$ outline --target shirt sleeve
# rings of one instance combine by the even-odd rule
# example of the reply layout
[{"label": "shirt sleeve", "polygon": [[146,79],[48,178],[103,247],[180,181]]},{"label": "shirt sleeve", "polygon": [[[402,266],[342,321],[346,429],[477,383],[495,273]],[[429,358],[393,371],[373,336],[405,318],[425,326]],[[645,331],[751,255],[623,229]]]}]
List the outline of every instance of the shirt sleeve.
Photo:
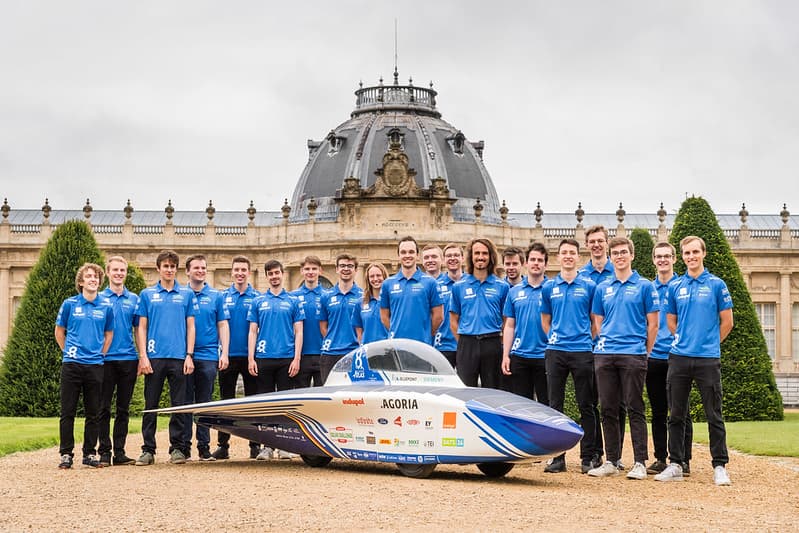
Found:
[{"label": "shirt sleeve", "polygon": [[591,301],[591,313],[598,316],[604,316],[605,314],[604,307],[602,299],[602,291],[594,291],[593,297]]},{"label": "shirt sleeve", "polygon": [[450,311],[460,316],[461,312],[461,308],[460,295],[461,291],[458,282],[452,286],[450,305]]},{"label": "shirt sleeve", "polygon": [[515,310],[513,304],[513,297],[509,292],[507,296],[503,305],[503,316],[510,318],[515,318]]},{"label": "shirt sleeve", "polygon": [[113,331],[114,327],[114,310],[112,306],[111,306],[109,301],[109,305],[107,308],[105,323],[104,332]]},{"label": "shirt sleeve", "polygon": [[389,279],[385,280],[381,287],[380,298],[380,307],[386,309],[390,308],[389,290],[388,287],[389,283],[393,282],[390,277]]},{"label": "shirt sleeve", "polygon": [[71,312],[71,307],[66,299],[61,305],[58,314],[56,318],[56,325],[63,328],[67,328],[70,314]]},{"label": "shirt sleeve", "polygon": [[541,301],[540,313],[545,314],[552,315],[550,296],[551,286],[549,282],[546,282],[542,288]]}]

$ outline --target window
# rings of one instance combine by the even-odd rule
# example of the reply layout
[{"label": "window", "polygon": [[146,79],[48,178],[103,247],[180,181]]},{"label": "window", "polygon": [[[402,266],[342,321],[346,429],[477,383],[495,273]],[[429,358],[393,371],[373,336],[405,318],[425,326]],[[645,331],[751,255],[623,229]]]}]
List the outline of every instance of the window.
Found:
[{"label": "window", "polygon": [[799,362],[799,303],[793,303],[792,308],[792,354],[794,362]]},{"label": "window", "polygon": [[776,348],[776,303],[755,303],[756,310],[767,345],[767,350],[771,360],[775,360]]}]

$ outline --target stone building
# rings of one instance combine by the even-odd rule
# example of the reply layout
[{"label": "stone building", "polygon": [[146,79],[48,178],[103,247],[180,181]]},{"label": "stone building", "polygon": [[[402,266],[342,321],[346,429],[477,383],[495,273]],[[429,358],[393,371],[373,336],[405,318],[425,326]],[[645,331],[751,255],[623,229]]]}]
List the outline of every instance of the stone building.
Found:
[{"label": "stone building", "polygon": [[[650,213],[626,213],[620,203],[616,212],[586,213],[578,203],[574,213],[544,213],[545,198],[532,213],[512,213],[498,195],[482,160],[484,141],[469,141],[460,130],[441,119],[434,88],[400,84],[395,70],[393,83],[358,88],[351,118],[335,128],[322,140],[308,142],[309,158],[291,198],[278,211],[258,211],[252,201],[239,212],[217,212],[210,201],[205,210],[185,211],[169,199],[164,211],[138,211],[130,203],[117,210],[94,209],[88,199],[82,209],[55,209],[46,200],[41,209],[18,209],[6,200],[0,210],[0,347],[6,344],[29,272],[54,228],[67,219],[85,219],[92,227],[98,243],[107,254],[120,254],[142,267],[149,282],[155,281],[154,258],[161,249],[173,248],[183,257],[200,251],[208,257],[208,282],[220,288],[230,283],[230,258],[243,253],[253,259],[255,270],[253,285],[263,290],[266,286],[262,265],[267,259],[279,259],[287,268],[287,287],[300,285],[299,262],[309,253],[321,257],[327,282],[334,282],[334,258],[343,250],[355,254],[362,264],[380,260],[393,272],[397,270],[396,241],[407,233],[415,236],[420,243],[466,242],[476,236],[491,238],[500,249],[512,245],[524,247],[534,240],[545,243],[553,252],[562,238],[575,237],[582,243],[586,226],[602,223],[612,235],[625,235],[634,227],[647,228],[656,240],[667,239],[674,217],[661,205]],[[743,206],[739,213],[716,215],[738,260],[761,320],[777,380],[786,405],[799,405],[799,220],[784,209],[772,215],[750,215]]]}]

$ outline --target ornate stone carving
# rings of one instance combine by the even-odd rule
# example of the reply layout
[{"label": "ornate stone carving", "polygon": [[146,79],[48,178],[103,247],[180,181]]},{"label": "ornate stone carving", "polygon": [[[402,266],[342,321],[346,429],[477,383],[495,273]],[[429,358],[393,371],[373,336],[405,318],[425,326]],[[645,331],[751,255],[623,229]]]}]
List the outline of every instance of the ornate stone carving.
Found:
[{"label": "ornate stone carving", "polygon": [[398,128],[393,128],[388,132],[389,142],[389,148],[383,157],[383,166],[375,172],[378,177],[373,187],[366,191],[369,196],[400,197],[413,197],[421,195],[415,182],[416,170],[409,168],[409,159],[402,147],[402,134]]}]

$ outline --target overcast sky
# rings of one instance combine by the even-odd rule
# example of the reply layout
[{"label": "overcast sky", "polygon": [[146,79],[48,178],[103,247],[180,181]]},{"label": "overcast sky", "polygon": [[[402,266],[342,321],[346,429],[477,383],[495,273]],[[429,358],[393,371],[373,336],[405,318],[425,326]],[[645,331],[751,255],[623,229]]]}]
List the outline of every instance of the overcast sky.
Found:
[{"label": "overcast sky", "polygon": [[486,140],[484,159],[499,194],[513,211],[531,211],[539,201],[546,212],[573,211],[580,200],[587,212],[614,212],[621,201],[628,212],[656,212],[661,201],[673,212],[688,193],[706,197],[717,212],[737,212],[743,201],[751,213],[779,213],[783,202],[799,214],[797,171],[799,167],[799,1],[473,1],[333,2],[201,1],[22,1],[0,0],[0,193],[15,208],[39,208],[47,196],[55,209],[80,208],[88,196],[96,209],[121,209],[129,197],[135,209],[162,209],[170,197],[177,210],[203,210],[211,198],[217,210],[244,210],[252,199],[259,210],[276,210],[291,193],[307,161],[306,139],[320,139],[350,116],[358,81],[375,85],[380,76],[391,80],[394,57],[394,18],[398,19],[399,79],[420,85],[434,82],[442,118],[463,131],[469,140]]}]

